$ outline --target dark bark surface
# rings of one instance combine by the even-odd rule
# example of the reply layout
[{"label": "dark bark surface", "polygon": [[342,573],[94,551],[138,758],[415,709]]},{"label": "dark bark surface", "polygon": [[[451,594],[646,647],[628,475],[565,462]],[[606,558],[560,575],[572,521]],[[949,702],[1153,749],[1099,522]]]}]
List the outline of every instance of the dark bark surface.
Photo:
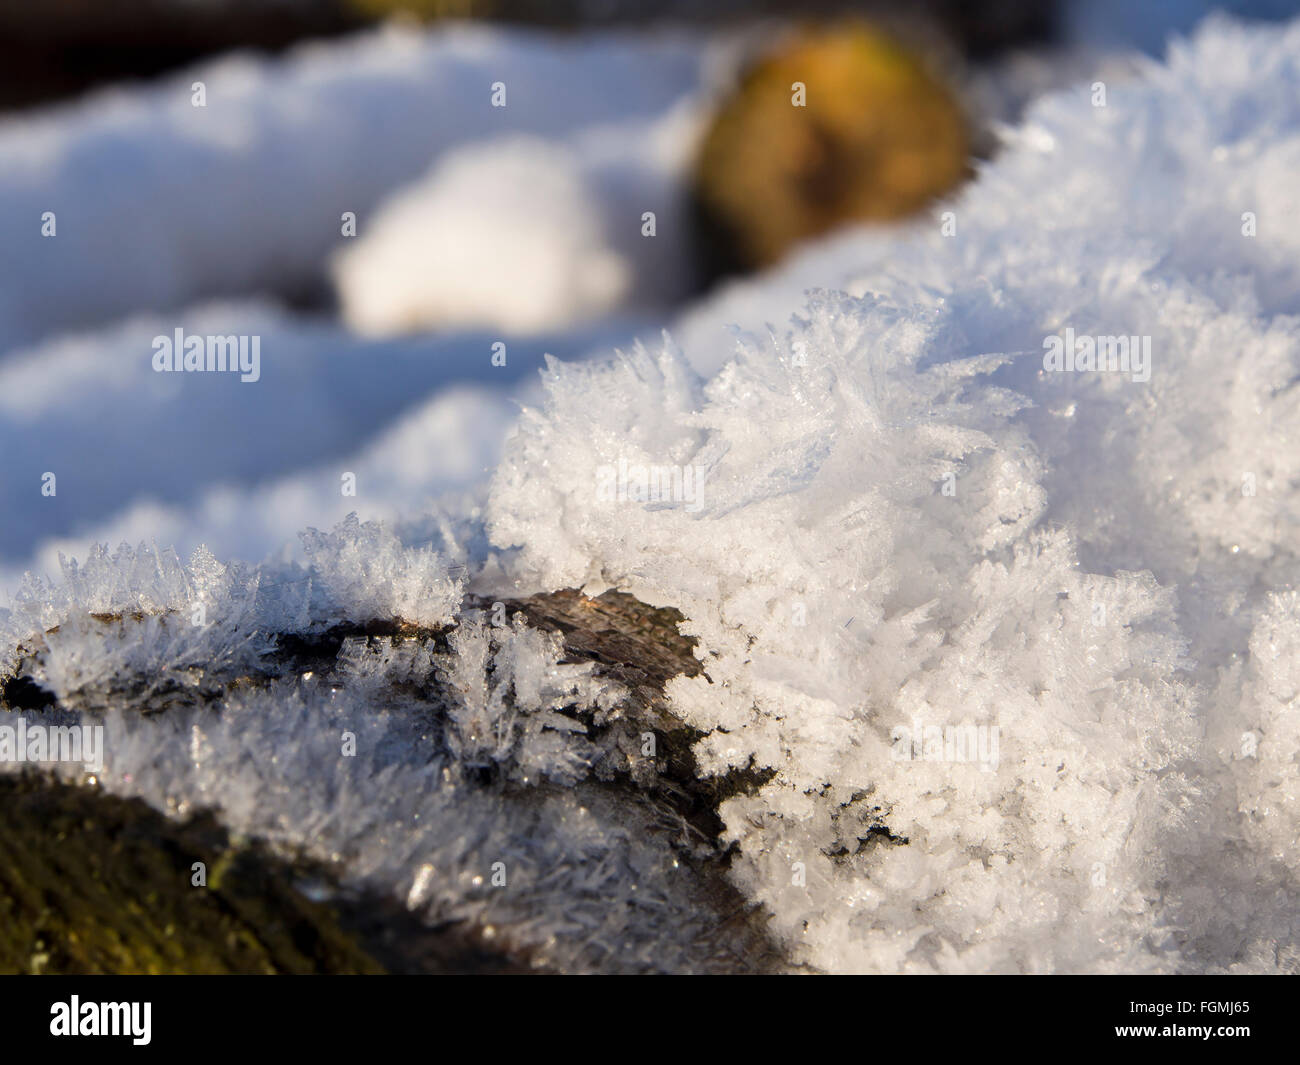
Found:
[{"label": "dark bark surface", "polygon": [[[272,850],[257,840],[231,840],[213,811],[179,822],[137,801],[30,773],[0,778],[0,972],[268,972],[535,972],[529,957],[462,924],[427,926],[395,899],[358,893],[342,885],[340,871]],[[653,731],[660,744],[651,772],[611,771],[592,785],[659,821],[686,825],[680,844],[682,863],[694,878],[699,906],[714,915],[726,968],[754,971],[781,967],[781,954],[767,938],[763,913],[742,898],[725,876],[730,854],[719,842],[718,804],[729,795],[761,785],[767,775],[748,771],[706,780],[697,776],[691,746],[700,735],[668,712],[662,690],[669,678],[702,672],[693,640],[677,632],[681,615],[612,591],[595,598],[566,590],[502,602],[511,618],[521,613],[529,625],[561,634],[568,662],[594,662],[597,672],[616,678],[631,694],[616,727]],[[309,636],[280,636],[267,662],[268,674],[319,671],[328,680],[345,639],[433,641],[442,648],[451,629],[424,629],[392,620],[343,626]],[[57,713],[57,700],[20,671],[0,688],[0,712]],[[206,864],[208,886],[191,886],[193,863]],[[425,682],[435,714],[442,694],[433,675]],[[217,685],[258,683],[258,677],[211,678]],[[492,612],[495,600],[469,599],[464,607]],[[104,618],[104,624],[132,624],[132,619]],[[606,727],[585,721],[592,734]]]}]

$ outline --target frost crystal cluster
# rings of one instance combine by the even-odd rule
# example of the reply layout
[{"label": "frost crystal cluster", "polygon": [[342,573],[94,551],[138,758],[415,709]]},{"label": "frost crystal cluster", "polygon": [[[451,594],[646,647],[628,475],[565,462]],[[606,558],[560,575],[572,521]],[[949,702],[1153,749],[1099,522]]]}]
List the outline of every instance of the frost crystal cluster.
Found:
[{"label": "frost crystal cluster", "polygon": [[[737,884],[772,910],[774,928],[795,959],[829,970],[1117,970],[1294,969],[1300,956],[1296,874],[1297,579],[1300,575],[1300,275],[1300,25],[1271,36],[1215,21],[1097,109],[1082,88],[1040,102],[953,210],[956,234],[910,232],[887,246],[839,241],[825,269],[848,294],[815,294],[787,329],[753,330],[714,376],[701,381],[670,344],[599,367],[551,365],[545,408],[525,413],[493,487],[488,527],[498,545],[515,546],[525,587],[615,587],[685,613],[705,674],[669,684],[671,709],[705,734],[696,747],[704,773],[744,767],[775,771],[761,790],[722,805]],[[594,489],[601,468],[622,461],[641,468],[704,467],[702,506],[600,502]],[[1150,381],[1109,371],[1055,372],[1043,368],[1047,339],[1068,329],[1092,337],[1150,337]],[[757,308],[753,326],[785,316],[779,277],[728,301]]]}]

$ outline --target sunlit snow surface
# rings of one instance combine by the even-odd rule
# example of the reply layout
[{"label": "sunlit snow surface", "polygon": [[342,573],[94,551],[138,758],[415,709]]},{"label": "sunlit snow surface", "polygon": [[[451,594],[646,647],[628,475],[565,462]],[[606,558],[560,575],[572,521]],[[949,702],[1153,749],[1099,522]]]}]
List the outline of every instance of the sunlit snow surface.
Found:
[{"label": "sunlit snow surface", "polygon": [[[664,112],[700,84],[702,42],[683,35],[574,34],[561,38],[521,30],[501,31],[474,24],[454,24],[434,33],[393,25],[338,42],[306,42],[275,63],[242,52],[223,56],[147,87],[110,86],[75,104],[0,121],[0,230],[6,234],[8,254],[0,262],[0,350],[32,341],[55,327],[68,328],[133,311],[167,309],[201,297],[242,295],[311,281],[327,254],[339,247],[342,214],[353,212],[363,235],[377,205],[393,190],[416,178],[443,152],[517,133],[559,138],[599,122],[647,120]],[[42,237],[39,219],[54,210],[60,236],[53,242]],[[508,80],[508,107],[491,107],[491,85]],[[191,86],[203,84],[206,106],[194,107]]]},{"label": "sunlit snow surface", "polygon": [[[1088,85],[1041,100],[955,203],[956,235],[942,236],[937,217],[892,234],[842,234],[771,277],[735,286],[688,313],[670,339],[595,362],[550,365],[543,400],[525,409],[492,478],[392,532],[354,521],[305,539],[303,559],[242,568],[199,553],[189,565],[152,550],[97,556],[53,584],[29,583],[0,622],[6,659],[56,625],[39,682],[109,725],[103,786],[176,810],[215,804],[232,827],[333,857],[433,917],[457,916],[503,928],[560,967],[693,967],[706,932],[670,859],[584,782],[588,753],[548,715],[560,703],[599,706],[615,696],[599,679],[558,664],[558,648],[524,629],[490,634],[474,616],[464,621],[448,662],[346,650],[347,686],[334,693],[298,677],[147,719],[112,702],[123,676],[201,685],[203,664],[259,654],[259,635],[390,616],[433,626],[452,619],[466,587],[503,594],[610,586],[683,611],[706,675],[669,683],[670,709],[705,733],[696,752],[706,773],[748,766],[776,771],[758,793],[723,804],[735,884],[765,907],[789,961],[832,971],[1295,971],[1300,964],[1300,596],[1300,27],[1252,29],[1214,20],[1094,107]],[[1151,337],[1151,376],[1043,371],[1044,338],[1069,328],[1078,335]],[[431,758],[402,694],[406,679],[436,670],[460,695],[445,753]],[[996,757],[959,761],[899,757],[898,731],[962,725],[997,736]],[[694,498],[637,503],[598,490],[619,465],[704,471]],[[461,771],[484,758],[537,785],[537,800],[502,800],[472,788]],[[524,871],[515,890],[483,893],[475,881],[497,859]],[[86,619],[135,611],[155,619],[128,631]],[[338,758],[342,729],[357,731],[364,758]],[[209,627],[182,623],[202,601]],[[507,675],[520,702],[507,706],[499,686]]]}]

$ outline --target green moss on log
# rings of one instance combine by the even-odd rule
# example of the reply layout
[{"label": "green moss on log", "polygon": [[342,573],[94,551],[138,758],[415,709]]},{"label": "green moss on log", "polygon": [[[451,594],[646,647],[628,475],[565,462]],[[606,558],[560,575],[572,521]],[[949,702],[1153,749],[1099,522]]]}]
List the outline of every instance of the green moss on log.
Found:
[{"label": "green moss on log", "polygon": [[[465,922],[427,925],[392,897],[342,888],[330,869],[285,856],[256,841],[231,840],[210,813],[180,823],[138,800],[121,799],[92,786],[76,787],[35,775],[0,777],[0,972],[111,973],[536,972],[532,960]],[[698,879],[699,905],[718,913],[719,951],[738,949],[733,967],[753,971],[781,967],[780,951],[768,939],[762,909],[743,900],[725,876],[731,857],[721,838],[720,802],[769,780],[772,771],[752,769],[709,778],[699,775],[692,748],[701,734],[669,712],[663,687],[671,677],[704,673],[694,639],[678,631],[683,615],[613,590],[594,598],[569,589],[502,602],[509,616],[522,613],[531,626],[560,633],[568,662],[592,661],[599,673],[615,678],[631,693],[622,718],[605,724],[583,719],[593,738],[606,728],[651,729],[660,737],[658,756],[642,773],[640,761],[591,783],[631,808],[662,812],[664,823],[690,827],[690,836],[667,841]],[[275,648],[263,658],[264,676],[214,671],[204,682],[216,691],[315,670],[327,682],[347,683],[335,670],[344,640],[429,641],[445,652],[450,628],[427,629],[389,618],[349,624],[308,635],[271,634]],[[40,714],[60,708],[57,698],[31,680],[33,656],[0,689],[0,709]],[[433,676],[422,696],[436,714],[444,696]],[[207,866],[208,887],[191,887],[191,867],[200,860]],[[469,597],[465,607],[492,612],[496,600]],[[138,624],[140,618],[100,618],[104,624]]]},{"label": "green moss on log", "polygon": [[[311,863],[286,861],[258,843],[232,840],[208,813],[177,823],[144,803],[30,774],[0,777],[0,974],[349,974],[531,971],[526,959],[511,958],[462,925],[427,928],[395,900],[342,891],[327,869]],[[193,863],[205,863],[207,886],[192,886]]]},{"label": "green moss on log", "polygon": [[[33,776],[0,778],[0,970],[7,973],[130,974],[187,973],[379,973],[384,968],[342,928],[332,907],[310,900],[297,888],[291,868],[256,846],[233,843],[209,816],[176,824],[138,800],[125,800],[88,788],[52,782]],[[205,863],[207,887],[192,887],[192,865]]]}]

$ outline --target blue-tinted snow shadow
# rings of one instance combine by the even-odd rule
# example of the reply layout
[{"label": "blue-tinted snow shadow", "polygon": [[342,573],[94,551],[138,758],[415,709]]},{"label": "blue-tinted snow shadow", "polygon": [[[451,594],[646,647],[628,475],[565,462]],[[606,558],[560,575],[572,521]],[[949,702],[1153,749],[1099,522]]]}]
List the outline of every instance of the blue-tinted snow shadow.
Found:
[{"label": "blue-tinted snow shadow", "polygon": [[[512,392],[541,368],[546,353],[571,361],[628,344],[654,327],[644,319],[607,321],[563,333],[516,337],[483,331],[366,341],[321,320],[296,317],[264,305],[213,306],[170,318],[137,319],[93,336],[60,339],[0,365],[0,492],[7,520],[0,524],[0,562],[23,561],[43,538],[73,534],[143,499],[175,504],[190,503],[213,485],[250,486],[350,454],[408,410],[449,385],[472,384]],[[155,372],[152,341],[180,326],[186,335],[260,336],[260,379],[246,383],[234,372]],[[505,344],[505,365],[493,365],[493,345]],[[55,495],[41,494],[49,472],[55,475]]]}]

